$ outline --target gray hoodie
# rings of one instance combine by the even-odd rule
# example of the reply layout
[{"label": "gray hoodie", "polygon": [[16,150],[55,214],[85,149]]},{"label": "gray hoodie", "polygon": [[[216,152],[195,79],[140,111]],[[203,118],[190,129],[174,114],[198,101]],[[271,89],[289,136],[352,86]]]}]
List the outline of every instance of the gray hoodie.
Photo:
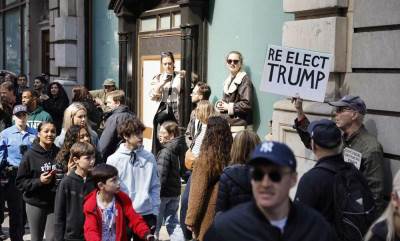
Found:
[{"label": "gray hoodie", "polygon": [[131,199],[134,208],[136,212],[142,215],[147,215],[151,214],[158,215],[160,204],[160,181],[157,172],[157,164],[155,158],[152,153],[144,150],[142,146],[135,150],[129,150],[125,145],[125,143],[121,143],[115,153],[107,158],[107,164],[114,166],[118,169],[118,175],[121,182],[121,191],[125,192]]}]

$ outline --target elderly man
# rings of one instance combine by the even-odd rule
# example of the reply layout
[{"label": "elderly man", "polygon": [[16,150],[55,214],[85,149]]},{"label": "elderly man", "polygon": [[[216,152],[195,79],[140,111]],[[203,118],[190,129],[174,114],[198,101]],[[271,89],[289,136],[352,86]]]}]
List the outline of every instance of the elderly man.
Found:
[{"label": "elderly man", "polygon": [[296,160],[293,153],[289,147],[283,143],[273,142],[264,142],[258,145],[253,153],[249,163],[251,167],[251,183],[254,200],[239,205],[228,211],[217,216],[213,224],[205,236],[205,241],[244,241],[268,241],[279,240],[302,241],[331,241],[336,240],[336,236],[333,230],[321,215],[312,209],[299,203],[293,203],[289,197],[289,190],[294,187],[297,181]]},{"label": "elderly man", "polygon": [[104,112],[110,111],[106,104],[107,96],[109,93],[115,90],[116,90],[116,82],[112,79],[106,79],[103,83],[103,89],[94,90],[90,91],[90,93],[93,97],[98,105],[100,105]]},{"label": "elderly man", "polygon": [[[385,171],[383,154],[383,150],[381,145],[376,138],[367,131],[363,124],[364,117],[366,113],[366,106],[363,100],[357,96],[346,95],[338,101],[334,102],[329,102],[329,104],[335,107],[335,119],[337,127],[342,130],[344,147],[343,153],[345,161],[353,163],[361,172],[367,180],[369,188],[373,194],[377,207],[379,213],[383,211],[387,204],[388,189],[386,185],[390,185],[390,178],[385,179]],[[310,123],[303,111],[302,102],[301,98],[294,98],[294,104],[297,111],[297,116],[294,127],[300,135],[302,141],[307,148],[310,148],[310,135],[307,131],[307,128]]]}]

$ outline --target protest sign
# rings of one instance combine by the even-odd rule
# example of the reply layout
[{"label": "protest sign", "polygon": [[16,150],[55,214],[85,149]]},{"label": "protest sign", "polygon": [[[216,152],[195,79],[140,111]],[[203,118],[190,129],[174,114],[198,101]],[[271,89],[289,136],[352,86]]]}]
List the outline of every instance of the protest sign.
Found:
[{"label": "protest sign", "polygon": [[269,45],[264,66],[260,89],[265,92],[289,96],[299,96],[304,99],[322,102],[324,101],[327,84],[329,78],[330,62],[332,58],[332,54],[323,53],[300,49]]}]

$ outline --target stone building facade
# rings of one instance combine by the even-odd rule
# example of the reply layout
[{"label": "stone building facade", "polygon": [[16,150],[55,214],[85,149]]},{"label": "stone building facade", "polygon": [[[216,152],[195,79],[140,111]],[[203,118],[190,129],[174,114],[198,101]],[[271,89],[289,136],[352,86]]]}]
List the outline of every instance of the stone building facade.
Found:
[{"label": "stone building facade", "polygon": [[[282,45],[332,53],[334,54],[325,103],[320,103],[305,101],[304,109],[310,119],[333,118],[333,108],[326,103],[347,94],[357,95],[365,100],[368,110],[364,123],[369,132],[377,136],[383,147],[386,160],[390,162],[392,173],[396,172],[400,167],[400,150],[399,146],[400,138],[400,100],[399,96],[400,90],[400,14],[400,2],[396,0],[283,0],[283,11],[294,14],[295,20],[285,22],[283,26]],[[299,161],[299,173],[303,173],[314,165],[312,153],[305,149],[292,126],[296,115],[295,110],[289,99],[284,99],[274,103],[273,122],[273,139],[288,143],[293,148]]]}]

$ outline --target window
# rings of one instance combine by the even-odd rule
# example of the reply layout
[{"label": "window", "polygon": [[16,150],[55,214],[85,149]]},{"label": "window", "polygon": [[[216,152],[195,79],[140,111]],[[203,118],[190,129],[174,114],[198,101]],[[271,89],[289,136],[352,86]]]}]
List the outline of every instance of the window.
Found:
[{"label": "window", "polygon": [[169,7],[166,11],[159,11],[151,10],[146,12],[140,20],[140,26],[139,31],[141,32],[145,32],[176,29],[176,28],[180,28],[181,20],[181,16],[180,12],[177,12],[177,7],[175,6],[171,6],[173,7]]},{"label": "window", "polygon": [[28,24],[28,19],[24,17],[27,16],[25,8],[25,0],[0,0],[0,69],[5,69],[13,72],[17,74],[26,70],[28,53],[28,30],[27,32]]}]

